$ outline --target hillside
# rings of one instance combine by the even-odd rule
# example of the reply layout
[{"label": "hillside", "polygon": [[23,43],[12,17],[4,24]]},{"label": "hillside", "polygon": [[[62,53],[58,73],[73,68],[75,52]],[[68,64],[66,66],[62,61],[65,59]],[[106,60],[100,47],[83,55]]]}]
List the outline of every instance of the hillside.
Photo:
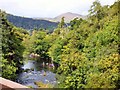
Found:
[{"label": "hillside", "polygon": [[56,28],[58,24],[59,23],[53,22],[52,22],[45,20],[40,20],[29,18],[24,17],[16,16],[9,14],[7,16],[8,21],[12,23],[13,24],[18,27],[22,27],[22,28],[30,30],[36,28],[43,28],[49,30],[50,30],[50,32],[54,30],[54,28]]},{"label": "hillside", "polygon": [[61,18],[64,17],[65,17],[65,22],[69,23],[69,22],[75,18],[83,18],[84,19],[86,17],[79,14],[68,12],[63,14],[62,14],[54,18],[54,21],[60,22]]},{"label": "hillside", "polygon": [[87,16],[83,16],[79,14],[68,12],[66,13],[64,13],[53,18],[38,18],[38,17],[34,19],[41,20],[47,20],[53,22],[60,22],[62,17],[66,17],[64,18],[66,23],[68,23],[75,18],[80,18],[85,19],[86,17]]},{"label": "hillside", "polygon": [[66,13],[65,13],[55,17],[56,18],[30,18],[18,16],[13,15],[9,14],[7,14],[7,17],[8,21],[15,25],[15,26],[24,28],[25,29],[31,30],[35,28],[39,28],[37,29],[42,28],[49,30],[49,32],[51,32],[56,28],[58,24],[61,20],[62,17],[66,17],[64,18],[66,23],[68,23],[72,20],[77,17],[78,18],[83,18],[83,19],[86,17],[78,14],[77,14],[69,12],[68,12]]},{"label": "hillside", "polygon": [[[0,74],[2,78],[5,78],[26,86],[30,88],[37,88],[35,89],[44,88],[63,88],[78,89],[82,88],[84,89],[89,88],[110,89],[108,88],[119,89],[120,87],[120,59],[119,61],[120,53],[120,40],[118,35],[120,30],[119,13],[118,5],[120,4],[120,0],[118,0],[112,5],[108,5],[102,6],[99,0],[95,0],[91,6],[88,13],[89,17],[85,19],[75,19],[71,21],[68,26],[64,21],[64,17],[62,19],[57,28],[55,28],[53,32],[49,33],[44,30],[35,29],[31,30],[32,34],[22,28],[16,27],[9,22],[6,18],[6,13],[0,9],[0,21],[1,43],[1,66],[2,70]],[[36,25],[37,22],[38,26],[42,22],[43,26],[48,25],[48,23],[43,23],[44,20],[37,20],[28,18],[16,17],[12,16],[12,20],[18,25],[19,23],[22,25],[26,24],[25,29],[29,25]],[[66,16],[70,19],[75,15],[71,15],[71,12],[66,14],[58,16],[61,17]]]}]

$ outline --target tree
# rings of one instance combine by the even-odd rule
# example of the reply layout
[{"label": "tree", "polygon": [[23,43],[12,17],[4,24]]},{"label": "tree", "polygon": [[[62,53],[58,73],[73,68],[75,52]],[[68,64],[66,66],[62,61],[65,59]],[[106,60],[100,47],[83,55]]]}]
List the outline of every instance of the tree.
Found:
[{"label": "tree", "polygon": [[[79,23],[78,27],[74,27],[70,32],[66,34],[65,39],[66,37],[67,41],[65,45],[63,45],[62,51],[60,57],[60,66],[58,69],[58,74],[60,74],[60,82],[59,86],[61,87],[68,88],[119,88],[120,83],[119,82],[120,79],[119,74],[119,61],[118,56],[119,58],[118,49],[119,42],[118,35],[118,18],[117,20],[118,15],[117,11],[116,11],[113,13],[110,12],[113,11],[117,9],[117,6],[116,1],[110,8],[106,7],[102,7],[99,2],[94,2],[94,6],[92,15],[89,18],[89,19],[84,20],[80,23]],[[75,24],[75,20],[73,23],[72,21],[73,27]],[[93,20],[92,22],[88,20]],[[101,16],[104,15],[103,17]],[[95,13],[94,11],[95,9]]]},{"label": "tree", "polygon": [[64,19],[66,17],[62,17],[61,21],[58,25],[58,28],[63,28],[65,24]]},{"label": "tree", "polygon": [[83,20],[82,18],[78,19],[78,18],[73,19],[75,20],[70,21],[70,26],[71,24],[70,29],[73,30],[79,28],[80,24]]},{"label": "tree", "polygon": [[[10,79],[13,79],[11,80],[15,79],[15,74],[16,76],[17,71],[20,67],[20,66],[22,63],[22,57],[23,59],[22,55],[24,50],[24,46],[22,44],[22,39],[23,41],[21,34],[21,32],[19,32],[19,29],[14,27],[13,25],[9,23],[5,17],[5,12],[4,12],[0,10],[1,28],[0,26],[1,30],[0,28],[1,31],[0,32],[2,32],[2,40],[1,38],[2,46],[2,62],[3,62],[1,66],[0,66],[2,69],[2,73],[3,71],[2,77]],[[6,64],[6,68],[5,66]]]}]

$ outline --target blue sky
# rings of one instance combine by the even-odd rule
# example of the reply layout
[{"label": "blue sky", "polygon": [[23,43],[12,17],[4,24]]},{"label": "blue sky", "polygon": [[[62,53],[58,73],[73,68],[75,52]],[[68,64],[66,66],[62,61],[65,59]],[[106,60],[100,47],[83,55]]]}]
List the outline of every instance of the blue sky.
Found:
[{"label": "blue sky", "polygon": [[[96,1],[94,0],[0,0],[0,9],[1,9],[7,12],[8,13],[20,16],[29,17],[49,17],[53,18],[60,14],[68,12],[77,13],[83,15],[87,15],[91,5],[92,5],[93,1]],[[98,0],[100,1],[102,5],[110,5],[114,3],[116,1],[114,0]]]}]

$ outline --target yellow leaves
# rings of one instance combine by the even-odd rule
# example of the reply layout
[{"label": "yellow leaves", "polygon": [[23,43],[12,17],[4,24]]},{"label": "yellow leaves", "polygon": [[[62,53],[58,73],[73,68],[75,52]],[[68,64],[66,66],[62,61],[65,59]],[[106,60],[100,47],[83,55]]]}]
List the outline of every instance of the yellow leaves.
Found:
[{"label": "yellow leaves", "polygon": [[[91,68],[91,72],[89,68],[89,73],[86,74],[88,74],[87,77],[87,83],[86,87],[88,88],[92,88],[90,87],[95,88],[116,88],[116,83],[118,79],[119,75],[119,68],[118,68],[120,64],[118,59],[118,55],[119,54],[116,53],[112,54],[108,56],[108,55],[99,60],[98,63],[96,63],[95,67]],[[98,69],[96,72],[95,69]]]},{"label": "yellow leaves", "polygon": [[35,84],[40,88],[53,88],[53,85],[47,83],[47,84],[42,83],[44,82],[34,82],[34,84]]},{"label": "yellow leaves", "polygon": [[[115,82],[117,81],[119,70],[118,68],[120,64],[119,65],[120,61],[118,59],[119,55],[117,54],[118,50],[118,38],[117,23],[117,19],[116,15],[113,14],[112,18],[111,15],[107,16],[110,12],[111,11],[106,11],[108,12],[102,13],[106,15],[103,17],[98,17],[101,18],[100,20],[96,19],[96,16],[90,17],[91,20],[95,20],[93,22],[85,21],[80,24],[80,28],[78,28],[77,29],[76,24],[72,24],[76,26],[73,29],[67,33],[65,33],[65,29],[59,29],[54,32],[54,33],[56,36],[57,37],[64,36],[64,40],[66,37],[66,41],[63,45],[62,43],[62,48],[56,52],[55,53],[56,57],[57,52],[61,50],[60,57],[60,61],[61,67],[60,65],[61,72],[66,73],[65,75],[68,76],[69,73],[72,76],[65,79],[65,86],[66,84],[69,85],[65,87],[74,87],[75,83],[76,85],[76,87],[81,87],[81,82],[83,83],[87,83],[87,85],[83,84],[87,87],[90,88],[114,88],[115,86]],[[104,10],[109,10],[106,6],[106,9]],[[55,48],[55,49],[56,50],[58,47]],[[110,7],[111,8],[114,6]],[[63,35],[65,34],[66,36]],[[79,81],[79,86],[78,84]]]},{"label": "yellow leaves", "polygon": [[111,67],[111,69],[116,68],[117,65],[118,67],[119,63],[118,54],[113,54],[109,56],[104,59],[102,59],[100,60],[98,65],[102,66],[102,68],[106,68],[106,69]]},{"label": "yellow leaves", "polygon": [[90,87],[95,88],[109,88],[111,84],[110,85],[110,80],[107,78],[109,77],[103,74],[92,73],[88,79],[88,82],[86,86],[88,87],[86,88],[92,88]]}]

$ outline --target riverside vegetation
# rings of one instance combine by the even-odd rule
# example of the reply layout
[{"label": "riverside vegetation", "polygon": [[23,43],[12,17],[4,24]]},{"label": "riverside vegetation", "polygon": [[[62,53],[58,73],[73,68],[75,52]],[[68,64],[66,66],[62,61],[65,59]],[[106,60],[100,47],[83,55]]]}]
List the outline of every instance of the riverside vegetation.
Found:
[{"label": "riverside vegetation", "polygon": [[46,30],[33,30],[31,36],[28,31],[21,28],[16,27],[6,20],[4,11],[0,10],[0,15],[1,23],[0,28],[2,46],[1,63],[2,63],[0,66],[2,69],[1,73],[2,77],[13,80],[15,80],[15,78],[20,69],[20,65],[22,65],[23,61],[23,56],[28,55],[31,53],[35,53],[45,60],[51,59],[54,63],[55,62],[59,64],[59,66],[57,69],[57,78],[60,83],[55,87],[62,88],[120,88],[120,73],[119,69],[120,67],[120,62],[118,58],[119,56],[119,44],[120,46],[119,39],[119,35],[120,23],[118,17],[120,14],[118,7],[120,5],[120,1],[119,0],[114,3],[114,4],[110,6],[106,5],[107,6],[101,6],[100,2],[96,0],[91,7],[89,11],[89,14],[87,19],[80,19],[76,18],[70,22],[70,25],[66,27],[64,20],[64,16],[61,20],[61,21],[56,29],[51,33],[46,32]]}]

